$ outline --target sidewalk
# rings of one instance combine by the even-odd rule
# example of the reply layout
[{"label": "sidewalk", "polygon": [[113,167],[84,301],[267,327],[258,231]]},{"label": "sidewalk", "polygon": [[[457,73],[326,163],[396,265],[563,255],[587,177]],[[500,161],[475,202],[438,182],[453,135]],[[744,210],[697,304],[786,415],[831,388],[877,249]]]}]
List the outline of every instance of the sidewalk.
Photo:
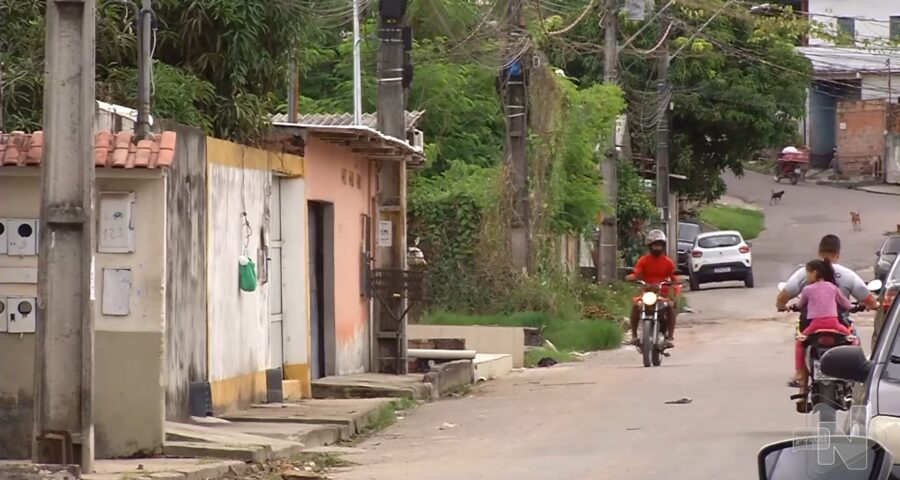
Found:
[{"label": "sidewalk", "polygon": [[878,194],[893,195],[900,196],[900,185],[884,184],[874,185],[865,186],[853,187],[854,189]]}]

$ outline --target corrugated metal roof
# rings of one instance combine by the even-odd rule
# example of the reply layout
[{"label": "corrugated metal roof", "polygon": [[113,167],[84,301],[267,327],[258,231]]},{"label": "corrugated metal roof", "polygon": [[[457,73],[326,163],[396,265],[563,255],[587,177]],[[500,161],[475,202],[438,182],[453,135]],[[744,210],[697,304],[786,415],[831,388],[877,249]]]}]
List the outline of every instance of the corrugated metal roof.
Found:
[{"label": "corrugated metal roof", "polygon": [[[339,113],[337,114],[307,114],[299,115],[296,124],[309,126],[313,125],[318,126],[353,126],[354,122],[354,116],[350,113]],[[406,114],[406,121],[407,129],[414,128],[418,123],[425,112],[423,111],[408,111]],[[377,130],[377,115],[370,113],[364,113],[362,116],[362,126]],[[272,122],[280,124],[289,124],[288,114],[276,114],[272,116]]]},{"label": "corrugated metal roof", "polygon": [[810,46],[808,47],[798,47],[797,51],[810,60],[816,74],[865,73],[885,73],[889,72],[888,61],[890,59],[890,71],[900,73],[900,49],[865,49],[829,46]]}]

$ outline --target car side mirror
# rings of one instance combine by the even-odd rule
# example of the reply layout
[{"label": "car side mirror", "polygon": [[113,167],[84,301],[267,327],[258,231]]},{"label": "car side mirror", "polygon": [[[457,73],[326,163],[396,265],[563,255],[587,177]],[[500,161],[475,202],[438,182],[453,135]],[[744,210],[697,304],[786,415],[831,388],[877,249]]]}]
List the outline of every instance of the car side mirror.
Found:
[{"label": "car side mirror", "polygon": [[859,479],[886,480],[890,478],[893,461],[893,455],[876,440],[858,436],[829,435],[814,437],[804,437],[778,442],[762,448],[758,455],[759,480],[814,479]]},{"label": "car side mirror", "polygon": [[859,382],[865,382],[870,374],[872,368],[872,364],[866,356],[862,348],[858,346],[840,346],[828,350],[822,357],[820,366],[823,373],[829,376],[845,380]]}]

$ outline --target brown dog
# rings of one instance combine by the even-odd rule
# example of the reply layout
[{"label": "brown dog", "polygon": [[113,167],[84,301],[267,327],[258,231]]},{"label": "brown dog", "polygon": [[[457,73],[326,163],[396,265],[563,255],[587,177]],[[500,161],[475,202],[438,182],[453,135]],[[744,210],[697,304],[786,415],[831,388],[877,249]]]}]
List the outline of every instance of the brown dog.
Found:
[{"label": "brown dog", "polygon": [[850,212],[851,222],[852,227],[854,231],[862,231],[861,221],[861,217],[860,213],[856,212]]}]

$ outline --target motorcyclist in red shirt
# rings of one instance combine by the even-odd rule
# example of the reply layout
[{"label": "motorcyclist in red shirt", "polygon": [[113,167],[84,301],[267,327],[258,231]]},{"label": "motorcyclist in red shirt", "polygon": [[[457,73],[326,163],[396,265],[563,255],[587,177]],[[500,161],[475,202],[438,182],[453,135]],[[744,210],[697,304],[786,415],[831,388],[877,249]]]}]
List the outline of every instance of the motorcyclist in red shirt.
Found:
[{"label": "motorcyclist in red shirt", "polygon": [[[673,348],[674,334],[676,322],[676,299],[681,287],[676,272],[675,262],[665,254],[667,241],[665,233],[660,230],[653,230],[647,233],[646,241],[650,250],[638,259],[631,274],[625,277],[627,281],[641,280],[648,284],[658,284],[665,281],[670,281],[674,283],[675,297],[667,298],[668,288],[664,287],[660,288],[660,299],[666,303],[668,314],[668,321],[666,339],[666,348]],[[630,324],[632,336],[631,344],[636,345],[640,344],[637,330],[640,317],[640,311],[638,303],[641,297],[639,296],[633,298],[633,306],[630,318]]]}]

